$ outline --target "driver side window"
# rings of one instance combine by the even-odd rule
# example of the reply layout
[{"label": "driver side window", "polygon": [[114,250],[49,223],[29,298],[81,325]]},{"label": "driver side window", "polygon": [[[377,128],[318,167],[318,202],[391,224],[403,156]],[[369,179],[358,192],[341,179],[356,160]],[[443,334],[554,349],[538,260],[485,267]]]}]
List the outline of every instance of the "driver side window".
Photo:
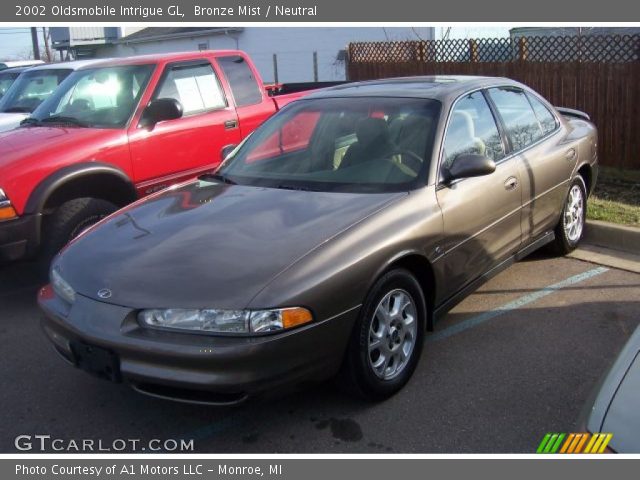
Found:
[{"label": "driver side window", "polygon": [[497,162],[506,156],[500,134],[492,113],[482,92],[478,91],[468,95],[458,101],[451,113],[445,139],[442,167],[449,168],[456,157],[462,154],[477,154],[484,155]]}]

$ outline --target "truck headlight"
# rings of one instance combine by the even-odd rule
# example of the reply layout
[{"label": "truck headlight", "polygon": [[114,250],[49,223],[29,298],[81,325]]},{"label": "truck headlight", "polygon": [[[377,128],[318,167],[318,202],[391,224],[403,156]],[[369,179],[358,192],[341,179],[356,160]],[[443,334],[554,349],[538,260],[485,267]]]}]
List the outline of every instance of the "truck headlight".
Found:
[{"label": "truck headlight", "polygon": [[261,333],[291,328],[312,321],[312,314],[305,308],[286,308],[285,309],[263,310],[231,310],[209,309],[150,309],[140,311],[138,315],[139,322],[144,326],[151,327],[205,332],[212,333]]},{"label": "truck headlight", "polygon": [[13,219],[17,217],[17,213],[5,193],[1,188],[0,191],[0,221]]},{"label": "truck headlight", "polygon": [[52,287],[55,293],[69,304],[73,304],[75,300],[75,292],[73,288],[63,279],[59,272],[57,268],[54,267],[51,271],[50,275],[50,279]]}]

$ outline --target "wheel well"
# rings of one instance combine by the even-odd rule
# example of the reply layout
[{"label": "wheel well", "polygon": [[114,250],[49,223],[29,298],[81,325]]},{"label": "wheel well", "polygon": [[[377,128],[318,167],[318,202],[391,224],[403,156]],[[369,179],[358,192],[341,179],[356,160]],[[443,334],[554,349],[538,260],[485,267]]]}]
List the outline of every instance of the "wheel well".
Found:
[{"label": "wheel well", "polygon": [[72,199],[88,197],[102,199],[110,202],[119,207],[125,206],[136,199],[135,189],[130,185],[115,175],[104,173],[94,173],[94,174],[82,176],[68,181],[58,187],[47,197],[42,210],[43,214],[50,213],[64,203]]},{"label": "wheel well", "polygon": [[585,164],[578,170],[578,174],[582,177],[585,183],[587,196],[591,195],[592,181],[592,174],[591,165]]},{"label": "wheel well", "polygon": [[417,254],[412,254],[401,258],[391,264],[387,270],[398,268],[403,268],[411,272],[417,279],[421,287],[427,303],[427,330],[433,331],[433,316],[435,301],[435,277],[432,266],[426,258]]}]

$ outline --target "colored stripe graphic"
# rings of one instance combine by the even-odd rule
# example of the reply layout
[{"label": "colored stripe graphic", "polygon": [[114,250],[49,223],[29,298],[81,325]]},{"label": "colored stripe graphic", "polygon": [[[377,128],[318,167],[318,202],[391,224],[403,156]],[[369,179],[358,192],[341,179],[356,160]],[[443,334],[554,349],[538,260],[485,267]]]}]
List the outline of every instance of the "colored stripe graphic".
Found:
[{"label": "colored stripe graphic", "polygon": [[580,453],[591,454],[599,454],[604,453],[613,436],[611,433],[597,433],[592,435],[588,433],[572,433],[568,434],[562,433],[546,433],[536,451],[539,454],[553,454],[557,453],[566,454],[576,454]]}]

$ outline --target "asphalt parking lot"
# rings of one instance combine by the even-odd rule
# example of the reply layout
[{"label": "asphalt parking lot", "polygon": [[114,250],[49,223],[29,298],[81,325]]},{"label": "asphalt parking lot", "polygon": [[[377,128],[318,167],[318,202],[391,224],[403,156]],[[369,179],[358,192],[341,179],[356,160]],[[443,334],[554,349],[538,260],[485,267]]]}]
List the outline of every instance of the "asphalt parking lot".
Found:
[{"label": "asphalt parking lot", "polygon": [[15,452],[15,436],[44,434],[63,439],[102,439],[104,446],[119,439],[194,439],[195,451],[211,453],[286,452],[324,453],[331,452],[407,453],[468,452],[533,452],[545,432],[571,432],[583,403],[640,320],[640,275],[567,258],[553,258],[538,252],[504,272],[455,308],[428,338],[418,369],[405,389],[385,403],[367,404],[349,397],[327,384],[308,387],[298,392],[224,409],[173,403],[143,396],[122,385],[111,384],[71,368],[58,357],[41,333],[35,295],[40,282],[33,264],[24,263],[0,267],[0,340],[2,347],[0,430],[0,452]]}]

